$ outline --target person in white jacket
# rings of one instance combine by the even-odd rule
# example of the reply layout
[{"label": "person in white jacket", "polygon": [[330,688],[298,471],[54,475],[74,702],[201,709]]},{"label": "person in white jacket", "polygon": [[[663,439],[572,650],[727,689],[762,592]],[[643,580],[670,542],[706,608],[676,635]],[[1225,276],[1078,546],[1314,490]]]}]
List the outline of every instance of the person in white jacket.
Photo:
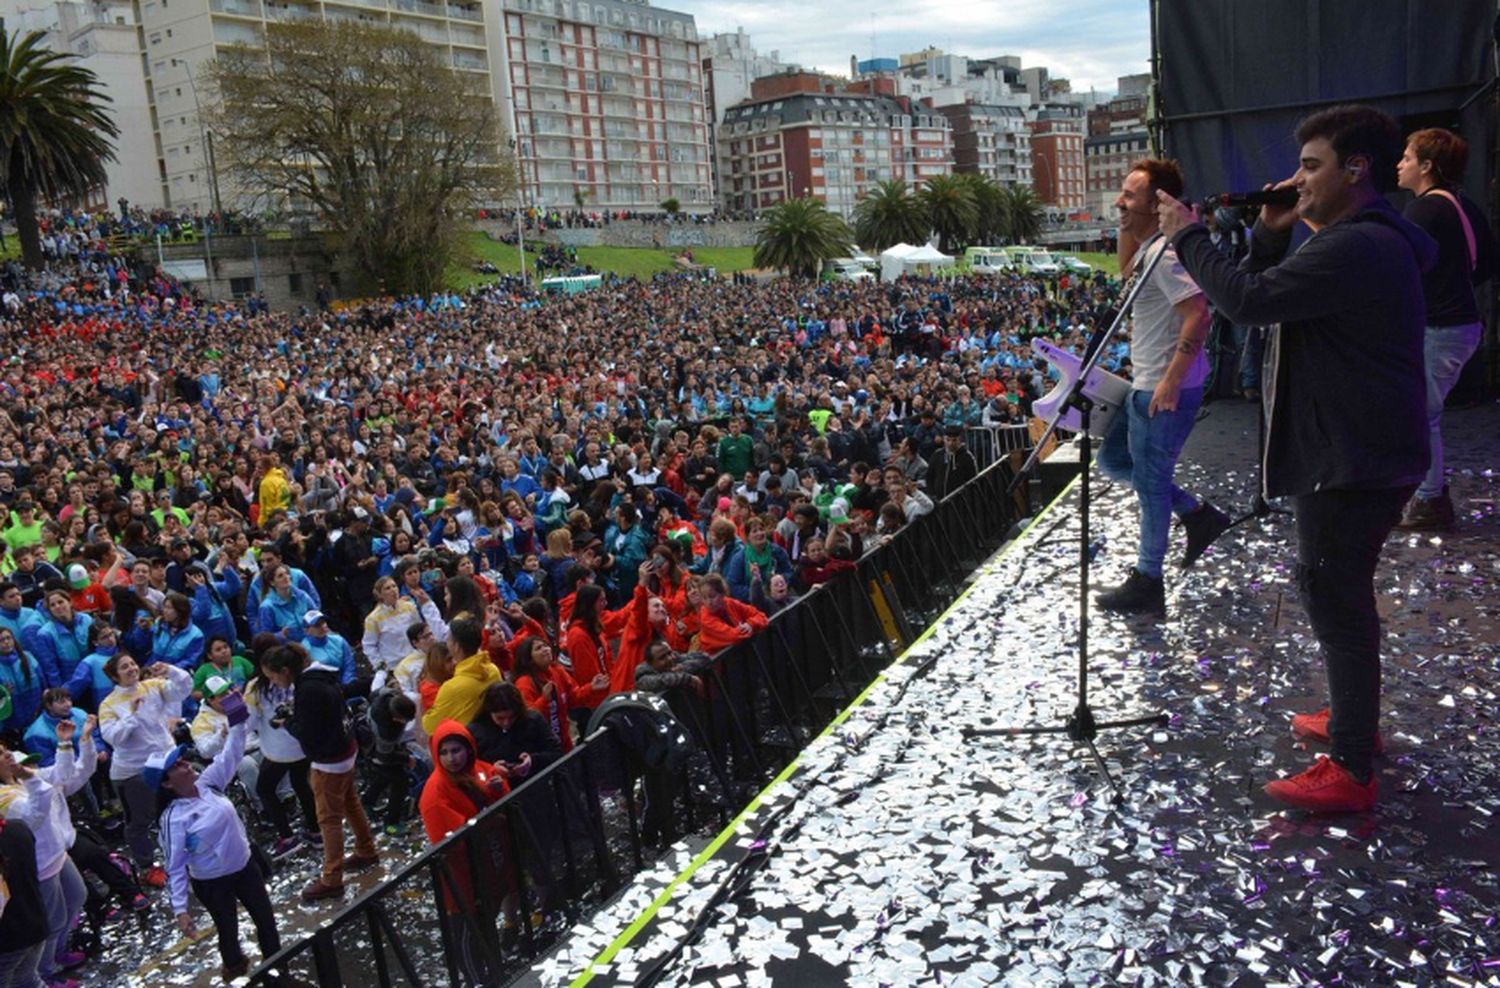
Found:
[{"label": "person in white jacket", "polygon": [[181,719],[182,703],[192,692],[192,677],[185,670],[159,662],[143,670],[128,653],[116,653],[103,668],[115,687],[99,706],[99,721],[102,738],[114,749],[109,764],[109,776],[120,796],[126,812],[125,838],[142,883],[159,888],[165,884],[165,874],[154,862],[154,851],[149,828],[156,815],[156,793],[140,777],[148,756],[173,746],[172,730]]},{"label": "person in white jacket", "polygon": [[402,597],[394,579],[387,576],[379,579],[373,587],[377,602],[365,620],[362,648],[375,673],[371,688],[372,695],[382,687],[390,671],[410,653],[412,647],[406,633],[409,626],[424,620],[439,643],[447,640],[448,630],[435,603],[423,592],[420,604],[410,598]]},{"label": "person in white jacket", "polygon": [[[300,744],[285,728],[285,718],[292,708],[295,686],[280,687],[267,677],[263,668],[258,668],[256,677],[247,684],[244,696],[250,713],[249,728],[255,732],[260,742],[261,761],[256,789],[263,809],[278,837],[271,853],[274,858],[282,857],[304,842],[321,845],[321,837],[317,822],[315,800],[309,784],[310,762]],[[277,792],[283,779],[289,779],[302,812],[302,830],[300,838],[293,830],[291,822]]]},{"label": "person in white jacket", "polygon": [[37,968],[44,981],[50,984],[60,980],[61,971],[83,964],[84,954],[66,951],[67,939],[87,897],[84,880],[67,853],[76,838],[66,799],[89,782],[96,765],[97,753],[93,736],[95,720],[92,716],[85,721],[81,739],[75,744],[76,725],[71,721],[59,722],[57,751],[53,765],[38,769],[23,765],[6,745],[0,743],[0,816],[24,821],[34,834],[38,877],[47,914],[48,940]]},{"label": "person in white jacket", "polygon": [[245,828],[232,802],[223,794],[245,752],[247,729],[243,723],[230,727],[224,747],[202,773],[183,757],[184,745],[151,755],[143,770],[143,778],[154,792],[164,791],[170,800],[160,816],[159,827],[172,908],[180,933],[191,938],[197,931],[189,907],[189,888],[210,915],[216,929],[225,981],[246,975],[250,966],[239,941],[237,904],[244,905],[255,927],[262,958],[269,958],[281,949],[275,914],[260,867],[254,862]]},{"label": "person in white jacket", "polygon": [[[205,759],[213,759],[224,749],[232,727],[221,708],[222,699],[233,690],[233,683],[223,676],[210,676],[204,681],[202,690],[204,701],[189,727],[191,739],[199,757]],[[241,758],[236,773],[257,813],[263,812],[260,798],[256,792],[260,766],[253,754],[248,751]],[[259,746],[253,731],[246,745],[247,749]]]}]

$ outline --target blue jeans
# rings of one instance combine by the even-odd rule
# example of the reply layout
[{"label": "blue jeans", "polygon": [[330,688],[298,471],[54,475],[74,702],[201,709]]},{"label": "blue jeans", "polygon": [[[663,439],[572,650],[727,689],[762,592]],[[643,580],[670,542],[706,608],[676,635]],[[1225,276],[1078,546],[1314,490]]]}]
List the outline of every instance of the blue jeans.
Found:
[{"label": "blue jeans", "polygon": [[1444,461],[1441,422],[1445,401],[1467,361],[1476,350],[1482,334],[1482,324],[1463,326],[1427,327],[1424,340],[1424,354],[1427,402],[1426,409],[1430,440],[1431,460],[1427,474],[1416,493],[1417,497],[1430,500],[1441,495],[1444,487]]},{"label": "blue jeans", "polygon": [[86,898],[87,888],[81,875],[70,859],[65,859],[62,869],[56,876],[40,883],[43,901],[47,913],[49,936],[38,964],[39,973],[46,979],[58,972],[57,956],[64,951],[74,922],[80,914]]},{"label": "blue jeans", "polygon": [[38,973],[38,964],[42,954],[49,941],[44,940],[38,943],[23,949],[0,954],[0,985],[4,988],[42,988],[43,982]]},{"label": "blue jeans", "polygon": [[1132,485],[1140,505],[1140,535],[1136,571],[1159,580],[1168,544],[1172,514],[1185,515],[1198,507],[1198,500],[1172,483],[1177,460],[1194,423],[1203,395],[1202,387],[1180,391],[1177,411],[1158,411],[1154,416],[1147,414],[1153,393],[1147,390],[1133,390],[1125,409],[1116,416],[1097,454],[1099,469],[1112,480]]}]

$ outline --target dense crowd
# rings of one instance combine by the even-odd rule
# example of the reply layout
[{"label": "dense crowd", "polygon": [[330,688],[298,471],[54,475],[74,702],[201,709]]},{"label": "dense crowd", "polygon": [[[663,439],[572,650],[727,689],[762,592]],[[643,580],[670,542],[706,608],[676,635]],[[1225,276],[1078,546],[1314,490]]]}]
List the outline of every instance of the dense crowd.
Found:
[{"label": "dense crowd", "polygon": [[[222,793],[231,792],[274,859],[320,846],[323,868],[302,893],[309,901],[343,895],[343,874],[379,861],[378,829],[399,835],[417,815],[435,841],[536,766],[568,750],[593,709],[614,692],[697,692],[705,656],[754,634],[793,597],[850,569],[862,553],[927,511],[977,472],[965,429],[1025,421],[1046,379],[1028,344],[1039,333],[1076,346],[1108,310],[1117,288],[1104,279],[903,280],[894,284],[739,284],[670,275],[546,301],[515,279],[467,295],[378,299],[332,311],[268,312],[200,299],[160,275],[143,280],[101,243],[87,241],[47,272],[4,271],[0,436],[0,815],[27,824],[36,842],[36,966],[51,985],[87,960],[69,944],[80,911],[101,924],[117,909],[149,909],[161,888],[184,931],[192,929],[188,884],[218,926],[226,976],[246,967],[233,926],[236,898],[250,909],[265,953],[277,943]],[[179,820],[213,820],[223,839],[194,843]],[[0,967],[16,955],[12,909],[0,921]],[[669,839],[671,821],[653,820],[647,837]]]}]

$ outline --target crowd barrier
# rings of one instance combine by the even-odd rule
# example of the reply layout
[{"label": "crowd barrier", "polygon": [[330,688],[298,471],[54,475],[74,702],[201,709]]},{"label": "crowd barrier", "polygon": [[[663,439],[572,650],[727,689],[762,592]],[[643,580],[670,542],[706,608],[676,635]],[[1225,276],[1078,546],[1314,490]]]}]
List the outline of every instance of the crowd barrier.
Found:
[{"label": "crowd barrier", "polygon": [[[977,476],[891,538],[865,553],[853,571],[811,591],[771,617],[767,631],[715,654],[700,674],[703,691],[679,689],[665,696],[678,720],[696,743],[694,755],[670,773],[646,768],[615,722],[607,723],[456,832],[336,913],[314,933],[287,946],[253,973],[250,984],[272,988],[283,971],[328,988],[488,984],[506,982],[652,861],[651,846],[664,844],[679,831],[724,826],[961,593],[967,578],[999,546],[1026,509],[1023,492],[1014,497],[1006,491],[1030,444],[1025,425],[968,430],[967,439],[982,467]],[[640,799],[659,801],[644,819],[658,833],[643,833]]]}]

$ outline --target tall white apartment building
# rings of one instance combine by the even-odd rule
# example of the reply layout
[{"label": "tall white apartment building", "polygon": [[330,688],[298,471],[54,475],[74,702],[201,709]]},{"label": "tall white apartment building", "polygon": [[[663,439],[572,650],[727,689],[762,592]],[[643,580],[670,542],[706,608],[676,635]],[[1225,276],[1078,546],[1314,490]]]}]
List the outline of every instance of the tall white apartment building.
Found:
[{"label": "tall white apartment building", "polygon": [[113,205],[121,198],[149,207],[160,204],[161,189],[157,173],[157,157],[151,144],[152,118],[142,72],[133,0],[0,0],[0,12],[8,31],[43,31],[48,48],[76,56],[78,64],[96,74],[99,89],[112,99],[107,109],[121,132],[115,143],[116,160],[106,164],[107,181],[97,204]]},{"label": "tall white apartment building", "polygon": [[206,212],[214,209],[216,188],[225,209],[241,204],[239,195],[214,160],[214,136],[201,113],[210,94],[205,90],[206,67],[220,48],[238,43],[263,44],[267,24],[279,21],[328,19],[376,23],[409,30],[436,46],[455,68],[479,75],[483,91],[494,92],[490,52],[499,45],[486,21],[487,4],[476,0],[203,0],[132,0],[139,22],[139,48],[151,113],[157,176],[161,202],[174,208]]},{"label": "tall white apartment building", "polygon": [[503,11],[503,45],[498,62],[503,91],[497,90],[514,115],[523,188],[529,204],[545,208],[630,209],[655,210],[670,197],[692,212],[712,208],[712,183],[701,47],[693,16],[626,0],[485,0]]}]

